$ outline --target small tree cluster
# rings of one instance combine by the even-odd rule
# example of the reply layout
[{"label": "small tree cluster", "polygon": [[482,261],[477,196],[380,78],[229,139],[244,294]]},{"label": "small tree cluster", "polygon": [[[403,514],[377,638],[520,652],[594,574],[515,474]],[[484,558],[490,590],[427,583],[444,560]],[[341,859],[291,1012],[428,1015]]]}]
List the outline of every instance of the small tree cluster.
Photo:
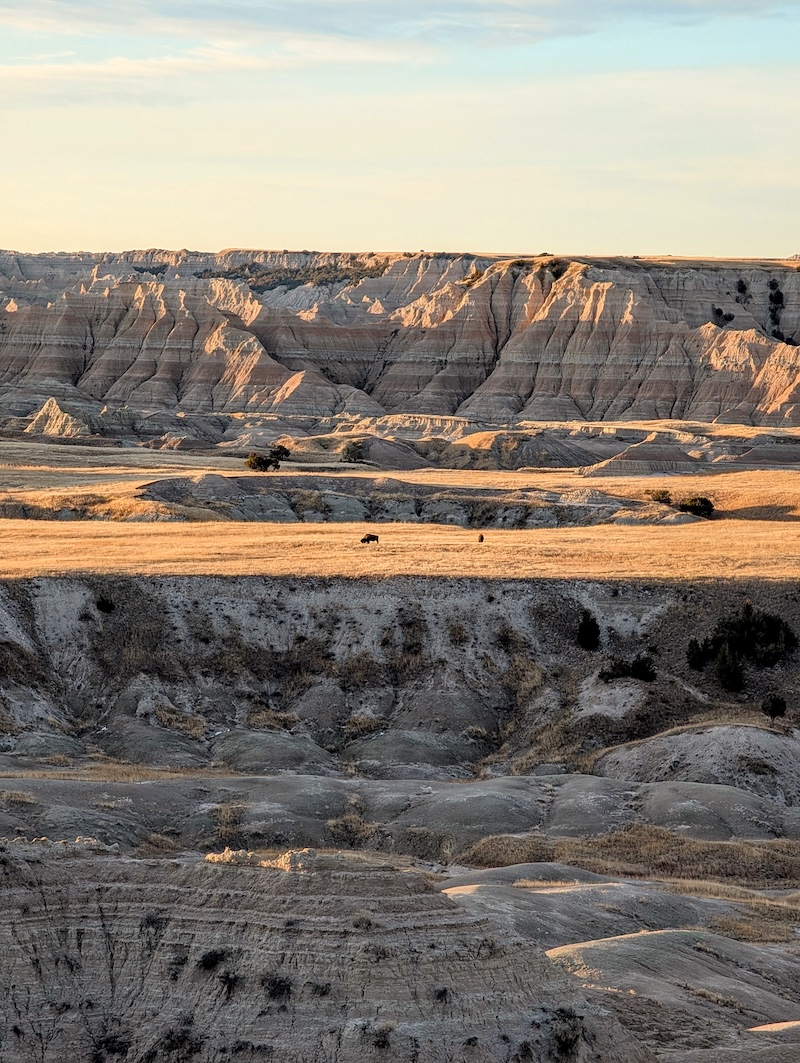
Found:
[{"label": "small tree cluster", "polygon": [[710,499],[705,496],[691,496],[680,500],[677,504],[678,508],[681,512],[687,512],[706,519],[710,519],[713,515],[715,508]]},{"label": "small tree cluster", "polygon": [[254,452],[250,453],[245,461],[246,467],[257,472],[265,472],[273,469],[277,471],[280,467],[280,461],[287,459],[290,455],[290,451],[283,445],[278,444],[270,448],[266,454]]},{"label": "small tree cluster", "polygon": [[348,463],[353,463],[365,461],[365,455],[362,441],[350,440],[343,448],[341,452],[341,461]]},{"label": "small tree cluster", "polygon": [[738,691],[744,687],[744,659],[749,660],[758,667],[771,667],[793,652],[798,644],[797,636],[788,624],[777,615],[756,609],[748,599],[739,612],[718,621],[711,635],[701,641],[691,638],[687,648],[687,662],[694,670],[702,670],[709,662],[713,662],[716,677],[724,689]]}]

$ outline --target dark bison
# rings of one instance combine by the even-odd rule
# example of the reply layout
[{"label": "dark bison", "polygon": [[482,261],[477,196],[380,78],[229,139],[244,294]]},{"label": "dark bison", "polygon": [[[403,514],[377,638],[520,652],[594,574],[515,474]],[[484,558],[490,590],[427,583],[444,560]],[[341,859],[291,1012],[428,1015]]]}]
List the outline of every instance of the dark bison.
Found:
[{"label": "dark bison", "polygon": [[479,534],[478,538],[478,542],[481,543],[485,542],[484,541],[484,536],[483,534]]},{"label": "dark bison", "polygon": [[361,544],[378,543],[379,541],[379,536],[375,534],[367,533],[361,540]]}]

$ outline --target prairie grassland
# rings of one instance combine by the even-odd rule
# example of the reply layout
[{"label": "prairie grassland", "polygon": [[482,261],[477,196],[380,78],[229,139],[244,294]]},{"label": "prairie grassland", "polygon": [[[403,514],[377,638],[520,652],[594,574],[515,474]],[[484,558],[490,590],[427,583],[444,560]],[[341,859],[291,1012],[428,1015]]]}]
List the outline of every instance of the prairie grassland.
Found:
[{"label": "prairie grassland", "polygon": [[476,532],[447,526],[391,524],[370,527],[381,535],[379,545],[362,546],[363,524],[116,523],[0,520],[0,575],[7,578],[82,574],[307,576],[369,578],[399,576],[594,579],[800,578],[800,525],[786,522],[709,522],[675,526],[618,526],[485,532],[485,543],[478,544]]}]

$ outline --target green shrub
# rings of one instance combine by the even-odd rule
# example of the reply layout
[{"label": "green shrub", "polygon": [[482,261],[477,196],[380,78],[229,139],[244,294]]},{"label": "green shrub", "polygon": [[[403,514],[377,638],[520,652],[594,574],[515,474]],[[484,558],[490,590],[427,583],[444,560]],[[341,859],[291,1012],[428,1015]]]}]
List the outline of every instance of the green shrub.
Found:
[{"label": "green shrub", "polygon": [[289,999],[292,993],[293,986],[291,980],[278,973],[270,972],[261,976],[261,985],[270,1000],[281,1002]]},{"label": "green shrub", "polygon": [[762,702],[761,707],[762,712],[769,717],[771,722],[774,723],[775,719],[784,717],[786,712],[786,702],[783,697],[773,692],[767,695]]},{"label": "green shrub", "polygon": [[600,628],[598,623],[594,616],[588,610],[584,609],[581,616],[577,631],[577,641],[579,646],[588,651],[592,651],[598,649],[600,642]]},{"label": "green shrub", "polygon": [[715,508],[710,499],[704,496],[692,496],[680,500],[678,503],[678,509],[682,512],[687,512],[703,518],[710,519],[714,512]]},{"label": "green shrub", "polygon": [[797,637],[791,627],[777,615],[754,608],[748,599],[739,612],[718,620],[710,636],[700,643],[695,639],[690,640],[687,657],[691,654],[701,662],[700,667],[717,657],[723,646],[727,646],[736,657],[746,657],[759,667],[771,667],[790,654],[798,647]]},{"label": "green shrub", "polygon": [[721,648],[715,660],[715,675],[722,688],[734,692],[742,691],[744,684],[744,678],[742,666],[738,658],[726,642]]},{"label": "green shrub", "polygon": [[345,444],[341,452],[341,461],[349,463],[363,462],[366,458],[363,443],[359,441],[352,440]]},{"label": "green shrub", "polygon": [[267,454],[262,454],[255,452],[251,452],[245,461],[246,467],[257,472],[265,472],[271,469],[278,470],[280,466],[280,460],[289,456],[289,451],[284,446],[277,446],[270,449]]},{"label": "green shrub", "polygon": [[797,637],[791,627],[777,615],[755,609],[748,599],[738,613],[719,619],[710,636],[700,641],[695,638],[690,639],[686,653],[688,666],[696,670],[702,670],[706,664],[713,661],[717,678],[726,690],[742,690],[744,679],[742,663],[746,658],[759,668],[771,667],[796,650],[798,643]]},{"label": "green shrub", "polygon": [[702,670],[707,660],[703,646],[695,637],[691,638],[687,647],[686,655],[689,666],[694,670]]}]

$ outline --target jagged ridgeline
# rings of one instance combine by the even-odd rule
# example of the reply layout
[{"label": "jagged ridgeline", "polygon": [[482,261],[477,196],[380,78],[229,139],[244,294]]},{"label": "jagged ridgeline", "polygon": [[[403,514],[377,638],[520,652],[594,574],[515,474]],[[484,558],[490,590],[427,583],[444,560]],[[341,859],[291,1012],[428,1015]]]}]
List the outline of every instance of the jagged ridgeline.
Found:
[{"label": "jagged ridgeline", "polygon": [[[797,382],[800,334],[800,271],[794,261],[738,260],[714,261],[539,255],[515,258],[467,253],[340,253],[238,250],[215,253],[153,250],[111,254],[25,255],[0,251],[0,414],[28,418],[52,397],[67,411],[99,416],[104,404],[141,411],[202,416],[215,444],[235,425],[208,421],[243,413],[304,419],[303,432],[324,418],[459,417],[469,426],[507,426],[526,421],[602,421],[667,420],[785,427],[800,424]],[[425,422],[428,438],[452,438],[452,427]],[[406,420],[402,430],[425,434]]]}]

